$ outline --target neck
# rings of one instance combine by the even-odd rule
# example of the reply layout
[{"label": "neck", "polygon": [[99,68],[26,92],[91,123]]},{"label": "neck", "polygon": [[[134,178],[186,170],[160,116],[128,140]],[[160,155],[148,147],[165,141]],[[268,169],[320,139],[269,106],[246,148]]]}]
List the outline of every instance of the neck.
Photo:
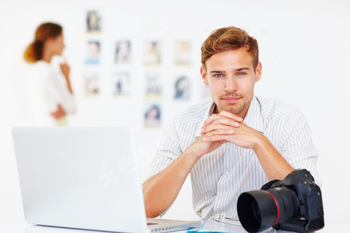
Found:
[{"label": "neck", "polygon": [[53,56],[53,54],[45,45],[44,43],[44,46],[43,50],[42,59],[40,60],[46,61],[44,62],[50,63]]}]

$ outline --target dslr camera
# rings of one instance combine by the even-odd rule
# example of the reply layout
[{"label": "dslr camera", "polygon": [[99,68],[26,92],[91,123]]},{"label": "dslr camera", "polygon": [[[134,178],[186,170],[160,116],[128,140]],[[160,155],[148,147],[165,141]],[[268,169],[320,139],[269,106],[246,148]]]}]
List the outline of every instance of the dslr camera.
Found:
[{"label": "dslr camera", "polygon": [[313,176],[305,169],[295,170],[288,175],[284,180],[274,180],[266,184],[259,190],[242,193],[238,198],[237,207],[239,219],[245,230],[249,232],[259,232],[272,227],[277,230],[284,230],[304,233],[318,230],[324,228],[324,215],[322,201],[321,191],[319,187],[314,181]]}]

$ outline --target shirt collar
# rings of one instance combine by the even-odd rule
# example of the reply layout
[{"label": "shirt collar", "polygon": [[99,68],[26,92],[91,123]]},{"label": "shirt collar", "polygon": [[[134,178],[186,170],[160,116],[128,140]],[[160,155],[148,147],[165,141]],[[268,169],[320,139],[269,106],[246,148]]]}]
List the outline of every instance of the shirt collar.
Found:
[{"label": "shirt collar", "polygon": [[263,132],[264,127],[264,123],[262,114],[261,109],[261,105],[258,98],[254,96],[250,104],[250,106],[246,115],[243,122],[249,126],[250,127],[261,132]]},{"label": "shirt collar", "polygon": [[[249,126],[261,132],[263,132],[263,119],[261,113],[261,108],[260,103],[257,97],[254,96],[250,104],[250,106],[243,122]],[[197,138],[202,135],[200,134],[201,128],[207,118],[213,114],[216,107],[216,105],[214,101],[210,101],[203,117],[195,132],[195,137]]]}]

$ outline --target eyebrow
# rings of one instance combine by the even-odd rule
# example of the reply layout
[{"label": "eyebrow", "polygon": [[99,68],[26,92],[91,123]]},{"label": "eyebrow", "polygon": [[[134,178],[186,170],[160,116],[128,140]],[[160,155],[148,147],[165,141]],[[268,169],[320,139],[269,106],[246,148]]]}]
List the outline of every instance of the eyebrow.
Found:
[{"label": "eyebrow", "polygon": [[[240,67],[242,68],[238,68],[234,69],[234,72],[237,72],[245,70],[250,70],[250,68],[248,67]],[[219,73],[225,73],[226,71],[217,70],[213,70],[213,71],[208,72],[212,74]]]},{"label": "eyebrow", "polygon": [[234,71],[239,71],[246,70],[250,70],[250,68],[248,67],[244,67],[240,68],[234,69]]}]

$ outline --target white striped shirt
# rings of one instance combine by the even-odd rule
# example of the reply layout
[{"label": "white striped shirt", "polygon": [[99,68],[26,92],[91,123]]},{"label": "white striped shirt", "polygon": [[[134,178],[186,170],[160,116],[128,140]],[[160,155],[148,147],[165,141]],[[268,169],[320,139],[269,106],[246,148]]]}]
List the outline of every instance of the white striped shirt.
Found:
[{"label": "white striped shirt", "polygon": [[[242,192],[260,189],[268,180],[253,150],[239,147],[231,143],[225,143],[214,151],[203,156],[196,164],[191,171],[191,175],[193,206],[197,214],[203,219],[213,218],[238,220],[236,207],[238,198]],[[263,133],[293,168],[304,168],[310,171],[318,183],[319,177],[316,167],[317,153],[312,141],[311,131],[302,113],[296,108],[276,100],[254,97],[244,120],[247,125]],[[200,129],[204,122],[213,112],[214,102],[212,100],[202,102],[193,106],[183,113],[165,132],[163,139],[155,157],[151,176],[163,170],[200,136]]]}]

